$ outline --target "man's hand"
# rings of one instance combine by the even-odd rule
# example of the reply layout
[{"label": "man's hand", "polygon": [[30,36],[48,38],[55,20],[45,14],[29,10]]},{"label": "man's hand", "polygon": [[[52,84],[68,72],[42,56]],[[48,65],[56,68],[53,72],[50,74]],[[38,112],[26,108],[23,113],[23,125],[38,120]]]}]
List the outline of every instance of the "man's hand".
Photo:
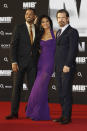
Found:
[{"label": "man's hand", "polygon": [[63,72],[66,73],[70,71],[70,67],[66,66],[63,67]]},{"label": "man's hand", "polygon": [[39,17],[35,15],[34,25],[35,24],[37,24],[38,18]]},{"label": "man's hand", "polygon": [[12,63],[12,68],[13,72],[18,72],[19,68],[18,69],[18,64],[16,63]]}]

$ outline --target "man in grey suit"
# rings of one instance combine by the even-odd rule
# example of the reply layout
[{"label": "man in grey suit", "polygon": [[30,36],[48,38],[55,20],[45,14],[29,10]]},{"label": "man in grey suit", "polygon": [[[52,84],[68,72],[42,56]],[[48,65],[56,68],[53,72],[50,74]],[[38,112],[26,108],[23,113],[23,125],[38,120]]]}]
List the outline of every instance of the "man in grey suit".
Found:
[{"label": "man in grey suit", "polygon": [[56,38],[56,61],[55,65],[56,71],[56,84],[58,89],[59,99],[61,106],[62,110],[62,114],[61,117],[53,121],[56,122],[60,122],[62,124],[67,124],[71,122],[72,105],[72,82],[75,71],[75,65],[76,67],[75,59],[77,55],[78,49],[78,42],[79,38],[78,31],[70,26],[69,23],[69,13],[64,9],[62,9],[58,11],[56,15],[58,23],[60,27],[61,28],[57,31]]},{"label": "man in grey suit", "polygon": [[33,85],[36,75],[36,71],[38,55],[38,49],[36,43],[37,45],[37,29],[35,25],[34,26],[34,21],[36,16],[35,11],[34,9],[30,8],[31,9],[27,9],[25,13],[25,18],[26,22],[23,24],[17,26],[14,32],[14,34],[11,43],[12,48],[11,48],[12,66],[13,73],[16,74],[15,78],[17,78],[12,80],[16,82],[13,82],[12,103],[11,104],[11,113],[10,115],[5,118],[7,119],[16,119],[18,118],[18,114],[20,99],[21,91],[23,88],[23,82],[25,74],[25,72],[27,76],[27,80],[29,88],[31,89]]}]

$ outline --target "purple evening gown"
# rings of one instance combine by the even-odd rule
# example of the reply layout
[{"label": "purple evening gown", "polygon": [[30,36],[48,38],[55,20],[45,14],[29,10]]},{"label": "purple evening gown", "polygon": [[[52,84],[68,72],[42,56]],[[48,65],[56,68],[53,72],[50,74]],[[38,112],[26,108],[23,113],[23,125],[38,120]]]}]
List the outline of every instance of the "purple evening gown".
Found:
[{"label": "purple evening gown", "polygon": [[48,102],[48,85],[52,74],[54,69],[54,61],[56,46],[56,42],[54,34],[52,30],[51,31],[52,39],[46,40],[48,41],[41,40],[40,43],[41,49],[41,53],[39,58],[38,65],[36,80],[35,81],[30,95],[28,101],[26,113],[26,116],[32,119],[33,120],[49,120],[51,119],[50,116]]}]

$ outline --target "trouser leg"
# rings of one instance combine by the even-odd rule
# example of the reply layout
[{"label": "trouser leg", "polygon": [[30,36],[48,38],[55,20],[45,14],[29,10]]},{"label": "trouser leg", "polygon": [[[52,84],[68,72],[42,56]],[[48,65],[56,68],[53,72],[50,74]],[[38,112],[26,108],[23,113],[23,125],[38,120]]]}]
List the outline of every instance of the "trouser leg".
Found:
[{"label": "trouser leg", "polygon": [[13,85],[12,98],[11,109],[11,113],[14,114],[18,114],[18,112],[20,100],[21,91],[23,87],[23,82],[25,71],[26,70],[19,70],[17,73],[13,72]]}]

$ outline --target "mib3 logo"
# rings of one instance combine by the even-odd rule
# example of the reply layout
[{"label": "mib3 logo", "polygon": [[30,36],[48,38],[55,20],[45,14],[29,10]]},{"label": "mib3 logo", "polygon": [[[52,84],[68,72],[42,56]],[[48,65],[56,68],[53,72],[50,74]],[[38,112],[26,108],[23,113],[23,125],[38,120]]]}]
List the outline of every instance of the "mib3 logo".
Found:
[{"label": "mib3 logo", "polygon": [[11,16],[7,17],[0,17],[0,23],[11,23],[12,22],[12,18],[14,17],[9,17]]},{"label": "mib3 logo", "polygon": [[73,85],[72,88],[73,92],[85,92],[87,87],[87,85]]},{"label": "mib3 logo", "polygon": [[0,76],[11,76],[11,74],[12,70],[0,70]]},{"label": "mib3 logo", "polygon": [[87,57],[76,57],[76,63],[79,64],[86,64],[87,62]]},{"label": "mib3 logo", "polygon": [[37,3],[38,2],[23,2],[23,9],[34,8],[35,8],[35,7]]},{"label": "mib3 logo", "polygon": [[78,44],[78,48],[79,52],[85,52],[85,42],[82,42]]}]

